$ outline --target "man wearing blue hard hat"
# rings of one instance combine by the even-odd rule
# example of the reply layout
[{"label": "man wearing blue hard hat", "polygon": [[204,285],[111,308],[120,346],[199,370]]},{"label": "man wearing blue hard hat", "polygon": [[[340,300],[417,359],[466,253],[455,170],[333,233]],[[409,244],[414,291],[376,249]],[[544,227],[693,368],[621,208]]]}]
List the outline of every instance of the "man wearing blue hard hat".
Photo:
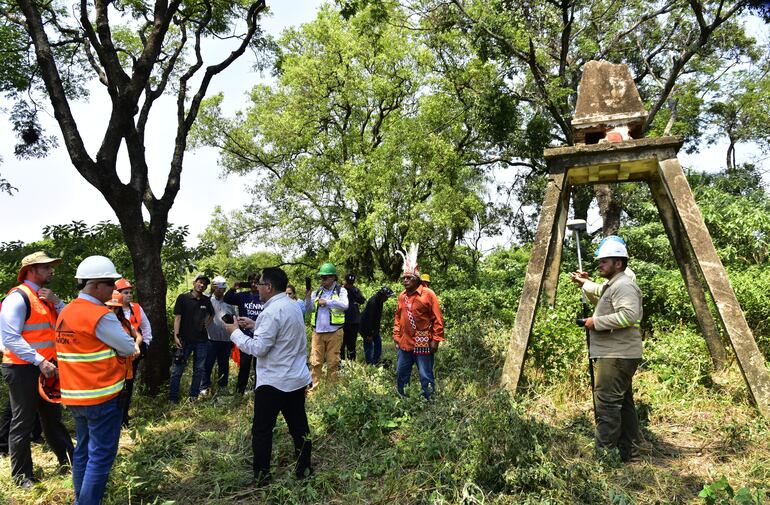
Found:
[{"label": "man wearing blue hard hat", "polygon": [[595,305],[593,315],[584,321],[589,333],[589,358],[593,361],[594,375],[594,396],[596,427],[596,445],[598,449],[612,451],[618,449],[622,461],[629,461],[637,454],[634,445],[639,433],[639,424],[632,393],[632,378],[642,358],[642,340],[640,326],[642,315],[642,294],[634,279],[627,274],[628,254],[625,242],[620,237],[611,236],[602,241],[596,252],[598,274],[608,282],[598,284],[588,280],[585,272],[571,272],[570,279],[580,287]]}]

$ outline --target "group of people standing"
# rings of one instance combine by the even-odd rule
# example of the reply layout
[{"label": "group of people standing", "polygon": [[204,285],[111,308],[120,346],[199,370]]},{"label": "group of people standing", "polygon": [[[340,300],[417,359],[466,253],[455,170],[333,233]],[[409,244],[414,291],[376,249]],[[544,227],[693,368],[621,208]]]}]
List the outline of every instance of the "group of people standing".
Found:
[{"label": "group of people standing", "polygon": [[[62,469],[71,468],[76,505],[99,504],[104,494],[108,476],[117,452],[121,426],[129,423],[128,413],[137,363],[152,340],[151,327],[144,311],[133,300],[133,285],[118,274],[113,263],[104,256],[89,256],[78,265],[75,277],[80,294],[66,306],[47,286],[61,260],[38,252],[23,258],[18,275],[19,285],[8,292],[0,312],[0,333],[3,350],[2,373],[9,388],[10,416],[8,442],[13,480],[24,489],[34,485],[30,444],[37,420]],[[240,370],[235,390],[245,392],[251,372],[256,370],[252,429],[253,468],[256,484],[269,483],[273,432],[279,412],[284,416],[294,443],[298,479],[312,474],[310,432],[305,409],[306,393],[335,380],[341,359],[355,360],[357,334],[364,336],[365,363],[376,364],[381,359],[382,347],[380,329],[384,302],[395,293],[385,285],[366,301],[350,273],[340,286],[335,265],[326,262],[319,269],[320,286],[314,290],[307,281],[304,300],[299,300],[283,269],[269,267],[228,289],[224,277],[197,276],[190,291],[179,296],[174,306],[173,338],[176,347],[169,389],[170,402],[179,401],[180,380],[190,355],[194,362],[189,397],[194,399],[209,391],[214,363],[218,366],[217,386],[226,387],[233,344],[240,354]],[[570,277],[597,305],[594,315],[584,321],[589,334],[589,356],[596,371],[594,390],[598,448],[619,450],[624,461],[634,457],[638,426],[632,391],[632,379],[641,357],[641,292],[627,269],[628,256],[624,241],[616,237],[601,244],[597,253],[603,285],[589,281],[585,272],[573,272]],[[403,256],[402,292],[398,296],[392,335],[397,349],[396,390],[403,396],[416,364],[423,396],[429,400],[435,391],[434,358],[444,337],[443,315],[436,294],[421,277],[417,260],[417,246],[413,244]],[[61,405],[66,405],[75,420],[76,445],[63,425]],[[308,353],[305,314],[309,314],[311,349]],[[211,296],[204,295],[211,283]],[[366,304],[360,315],[358,304]]]},{"label": "group of people standing", "polygon": [[[338,284],[337,268],[331,263],[324,263],[319,269],[320,286],[314,291],[307,280],[304,300],[299,300],[285,272],[279,268],[265,268],[260,276],[250,275],[248,283],[238,283],[226,292],[226,280],[218,276],[213,281],[211,299],[204,295],[209,279],[202,275],[195,279],[192,290],[179,296],[175,305],[174,339],[178,348],[171,379],[170,401],[178,402],[180,378],[188,356],[196,356],[189,398],[194,399],[207,392],[199,384],[209,385],[213,362],[218,361],[219,387],[226,387],[229,365],[206,355],[227,356],[231,348],[219,345],[226,335],[240,352],[240,370],[249,378],[250,357],[254,357],[256,369],[252,431],[253,469],[256,484],[269,483],[273,430],[279,414],[283,415],[294,443],[296,462],[294,470],[298,479],[312,474],[310,433],[305,407],[306,393],[316,390],[322,382],[335,383],[341,359],[354,360],[357,335],[363,334],[366,362],[372,364],[379,363],[382,350],[380,329],[384,303],[394,292],[384,285],[367,301],[355,284],[355,275],[348,274],[343,285]],[[443,318],[436,294],[422,282],[414,251],[405,261],[402,282],[405,289],[399,296],[394,323],[393,338],[398,349],[397,390],[403,396],[413,368],[417,364],[424,398],[429,399],[435,390],[433,358],[443,337]],[[224,328],[221,340],[212,338],[206,350],[198,342],[204,331],[220,325]],[[308,358],[305,314],[309,314],[311,350]],[[238,293],[237,288],[246,285],[250,290]],[[360,315],[358,305],[363,303],[365,307]],[[215,329],[212,334],[220,335],[220,329]]]},{"label": "group of people standing", "polygon": [[[76,505],[100,504],[104,494],[109,473],[117,453],[121,425],[128,422],[127,414],[135,363],[141,356],[143,346],[153,340],[146,315],[131,299],[132,286],[117,273],[113,263],[104,256],[89,256],[78,265],[75,276],[79,293],[77,298],[66,305],[47,287],[62,259],[49,257],[42,251],[23,257],[18,275],[19,285],[13,288],[4,299],[0,316],[0,332],[3,349],[2,373],[8,386],[11,412],[8,437],[12,477],[15,483],[26,490],[35,483],[30,446],[35,419],[39,417],[45,439],[57,457],[61,470],[71,470]],[[74,420],[76,435],[75,446],[62,420],[62,405],[66,405]]]}]

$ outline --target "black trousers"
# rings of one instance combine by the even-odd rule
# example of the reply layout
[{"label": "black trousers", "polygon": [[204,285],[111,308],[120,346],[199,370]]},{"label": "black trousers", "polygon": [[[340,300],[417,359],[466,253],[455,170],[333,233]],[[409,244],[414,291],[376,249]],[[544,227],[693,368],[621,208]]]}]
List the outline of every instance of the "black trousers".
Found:
[{"label": "black trousers", "polygon": [[346,323],[343,327],[343,344],[340,353],[340,357],[342,360],[349,359],[355,361],[356,357],[356,345],[359,327],[359,323],[351,324]]},{"label": "black trousers", "polygon": [[123,410],[123,416],[122,425],[128,428],[130,419],[129,414],[129,410],[132,398],[135,378],[136,378],[139,364],[139,360],[135,360],[132,362],[133,374],[133,379],[125,379],[124,388],[121,394],[121,406]]},{"label": "black trousers", "polygon": [[[8,398],[1,417],[0,418],[0,454],[7,454],[9,450],[9,435],[12,416],[12,411],[10,402],[10,398]],[[35,415],[35,422],[31,436],[31,441],[42,441],[42,427],[40,421],[39,415]]]},{"label": "black trousers", "polygon": [[58,459],[60,465],[70,464],[72,459],[73,445],[71,438],[62,422],[62,410],[60,404],[47,402],[38,393],[39,368],[34,365],[5,365],[1,367],[3,376],[8,385],[12,414],[9,433],[9,451],[11,459],[11,474],[14,480],[33,479],[33,468],[30,444],[36,416],[39,414],[46,440]]},{"label": "black trousers", "polygon": [[310,433],[305,408],[306,387],[290,392],[284,392],[272,386],[264,385],[258,387],[255,392],[255,405],[252,429],[253,468],[255,477],[264,479],[270,475],[270,464],[272,449],[272,437],[278,414],[282,414],[287,424],[294,443],[296,463],[295,468],[296,477],[304,477],[311,466],[311,441],[309,437]]},{"label": "black trousers", "polygon": [[255,370],[255,378],[256,376],[256,361],[254,357],[244,352],[240,352],[240,362],[237,382],[236,387],[237,392],[242,394],[245,393],[252,370]]}]

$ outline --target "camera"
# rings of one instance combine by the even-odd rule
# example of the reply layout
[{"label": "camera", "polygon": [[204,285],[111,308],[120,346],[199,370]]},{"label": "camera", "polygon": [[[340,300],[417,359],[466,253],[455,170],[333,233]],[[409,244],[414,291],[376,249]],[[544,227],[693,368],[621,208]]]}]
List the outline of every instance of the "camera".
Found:
[{"label": "camera", "polygon": [[233,314],[225,313],[227,314],[223,314],[221,318],[226,324],[232,324],[235,322]]},{"label": "camera", "polygon": [[576,322],[577,326],[581,327],[585,327],[585,319],[583,318],[576,318]]},{"label": "camera", "polygon": [[173,360],[174,364],[180,365],[184,365],[186,360],[185,359],[184,353],[183,349],[177,348],[175,351]]}]

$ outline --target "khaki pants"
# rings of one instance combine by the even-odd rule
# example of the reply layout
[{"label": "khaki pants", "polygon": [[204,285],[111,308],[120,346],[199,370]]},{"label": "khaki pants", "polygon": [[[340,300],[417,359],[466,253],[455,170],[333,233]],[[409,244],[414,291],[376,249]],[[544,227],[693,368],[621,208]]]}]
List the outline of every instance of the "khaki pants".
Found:
[{"label": "khaki pants", "polygon": [[340,351],[343,340],[343,329],[341,328],[333,332],[312,332],[310,360],[312,382],[313,386],[317,385],[320,379],[323,364],[326,363],[327,367],[327,377],[329,381],[335,381],[339,366],[340,358]]}]

